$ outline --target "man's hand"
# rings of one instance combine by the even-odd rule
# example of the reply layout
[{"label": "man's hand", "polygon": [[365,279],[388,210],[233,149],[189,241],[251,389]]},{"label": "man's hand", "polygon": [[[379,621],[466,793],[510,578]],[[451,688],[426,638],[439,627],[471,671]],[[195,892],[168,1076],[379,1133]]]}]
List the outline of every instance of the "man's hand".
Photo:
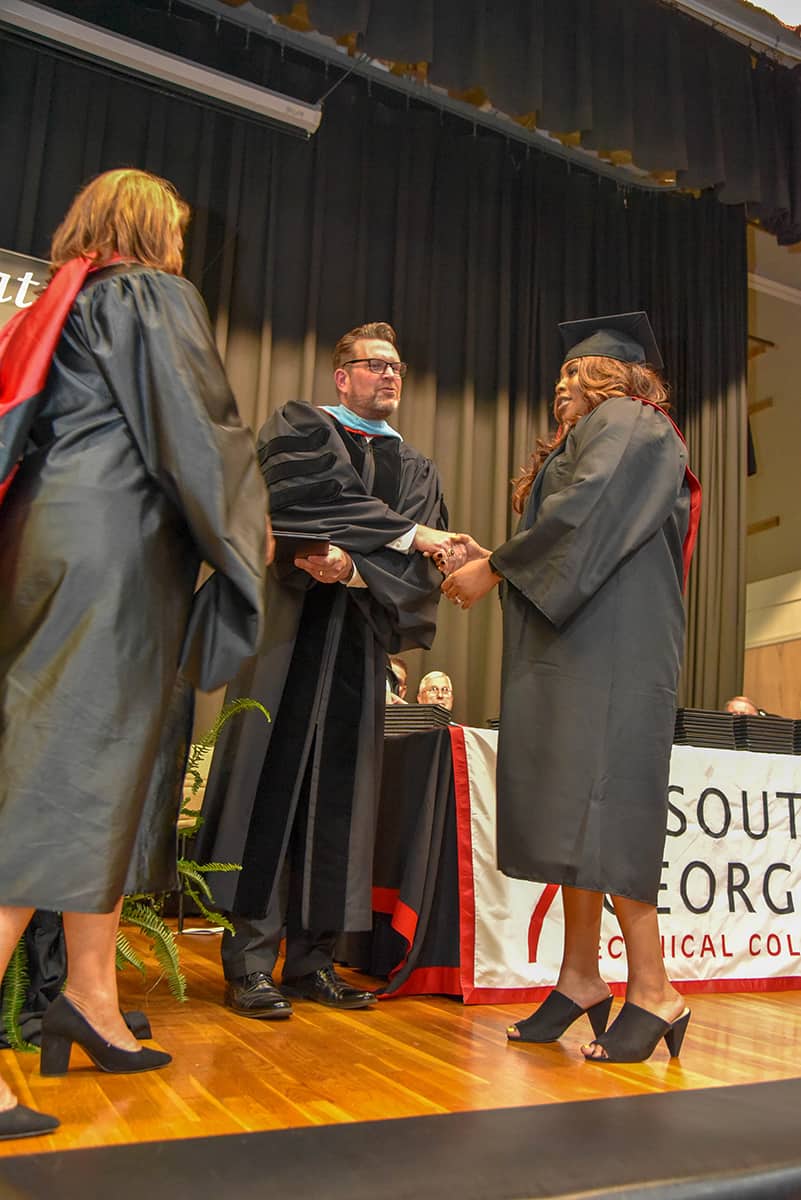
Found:
[{"label": "man's hand", "polygon": [[348,581],[353,571],[353,562],[349,553],[341,548],[332,545],[326,555],[311,555],[307,557],[295,556],[294,565],[298,568],[305,571],[317,582],[329,584]]},{"label": "man's hand", "polygon": [[452,603],[466,610],[488,593],[500,582],[501,577],[494,572],[490,566],[488,556],[469,563],[447,577],[441,586],[441,591]]},{"label": "man's hand", "polygon": [[453,537],[447,530],[439,530],[419,524],[413,543],[413,548],[421,553],[426,557],[430,557],[436,560],[437,556],[447,556],[452,547]]}]

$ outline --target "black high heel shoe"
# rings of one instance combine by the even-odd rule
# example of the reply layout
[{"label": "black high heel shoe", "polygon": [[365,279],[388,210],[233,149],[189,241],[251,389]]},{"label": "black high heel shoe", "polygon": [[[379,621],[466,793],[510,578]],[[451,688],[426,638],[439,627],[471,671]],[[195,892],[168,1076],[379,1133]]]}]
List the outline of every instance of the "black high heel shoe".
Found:
[{"label": "black high heel shoe", "polygon": [[[586,1009],[582,1008],[562,993],[553,989],[535,1012],[529,1017],[507,1028],[507,1039],[511,1042],[545,1043],[558,1040],[572,1023],[586,1013],[589,1018],[596,1038],[605,1031],[613,999],[612,994]],[[520,1036],[510,1036],[510,1029],[517,1029]]]},{"label": "black high heel shoe", "polygon": [[126,1051],[105,1040],[62,993],[49,1005],[42,1019],[40,1074],[46,1076],[64,1075],[67,1071],[73,1042],[79,1044],[99,1069],[111,1073],[134,1073],[162,1068],[172,1061],[170,1054],[143,1047],[136,1051]]},{"label": "black high heel shoe", "polygon": [[663,1037],[672,1058],[679,1056],[691,1013],[688,1008],[672,1023],[632,1003],[626,1002],[609,1030],[596,1038],[593,1044],[601,1046],[606,1054],[605,1058],[585,1055],[585,1060],[592,1063],[641,1062],[649,1058]]},{"label": "black high heel shoe", "polygon": [[37,1111],[23,1105],[19,1104],[10,1109],[0,1112],[0,1140],[37,1136],[49,1133],[59,1127],[60,1123],[57,1118]]}]

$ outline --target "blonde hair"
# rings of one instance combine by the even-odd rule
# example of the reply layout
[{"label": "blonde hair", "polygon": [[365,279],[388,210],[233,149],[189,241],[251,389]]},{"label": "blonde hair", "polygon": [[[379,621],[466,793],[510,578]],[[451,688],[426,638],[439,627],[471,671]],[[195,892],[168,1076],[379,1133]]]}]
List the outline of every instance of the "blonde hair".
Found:
[{"label": "blonde hair", "polygon": [[[602,356],[588,356],[568,361],[577,363],[576,380],[590,412],[612,396],[627,396],[645,399],[662,407],[667,407],[668,387],[655,370],[645,364],[629,363]],[[561,424],[550,440],[538,439],[528,467],[522,470],[520,475],[513,479],[512,506],[515,512],[522,513],[535,478],[548,455],[563,442],[580,417],[576,417]]]},{"label": "blonde hair", "polygon": [[170,182],[142,170],[126,168],[108,171],[95,178],[79,192],[53,236],[50,255],[53,272],[73,258],[84,256],[91,257],[101,264],[116,256],[180,276],[183,266],[183,234],[191,211]]}]

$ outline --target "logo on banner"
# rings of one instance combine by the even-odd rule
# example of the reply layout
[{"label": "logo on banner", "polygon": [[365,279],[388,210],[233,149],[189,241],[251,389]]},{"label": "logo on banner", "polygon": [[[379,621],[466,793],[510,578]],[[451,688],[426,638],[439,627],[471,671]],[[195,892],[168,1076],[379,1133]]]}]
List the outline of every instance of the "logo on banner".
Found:
[{"label": "logo on banner", "polygon": [[4,326],[16,313],[30,307],[48,282],[49,274],[49,263],[43,260],[19,254],[10,250],[0,249],[0,329]]}]

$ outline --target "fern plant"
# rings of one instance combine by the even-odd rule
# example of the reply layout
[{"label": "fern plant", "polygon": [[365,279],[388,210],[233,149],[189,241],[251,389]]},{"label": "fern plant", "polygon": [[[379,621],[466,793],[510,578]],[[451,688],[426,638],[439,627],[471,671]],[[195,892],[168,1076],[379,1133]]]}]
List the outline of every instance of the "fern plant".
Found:
[{"label": "fern plant", "polygon": [[23,935],[15,948],[3,980],[2,1021],[11,1048],[18,1051],[35,1052],[38,1048],[24,1039],[19,1021],[24,1004],[29,983],[27,952]]},{"label": "fern plant", "polygon": [[[150,947],[173,995],[180,1001],[186,1000],[187,985],[180,963],[180,955],[176,938],[163,916],[164,896],[150,894],[138,894],[124,897],[116,943],[116,966],[120,971],[130,966],[146,977],[146,965],[129,940],[122,926],[133,926],[147,934]],[[194,820],[180,831],[185,838],[194,835],[204,821],[199,812],[194,811],[192,801],[203,785],[202,764],[215,745],[224,726],[233,716],[248,710],[259,710],[269,723],[270,715],[260,702],[247,698],[238,698],[224,706],[213,726],[192,745],[186,768],[189,796],[181,805],[180,816],[191,816]],[[20,1016],[24,1006],[29,982],[27,950],[23,935],[15,949],[3,980],[2,1023],[10,1046],[15,1050],[35,1052],[38,1048],[25,1040],[20,1027]],[[214,910],[212,893],[205,875],[213,872],[241,870],[237,863],[200,863],[178,856],[177,867],[180,888],[210,922],[233,931],[233,927],[224,915]]]},{"label": "fern plant", "polygon": [[[119,923],[137,927],[148,935],[150,947],[173,995],[180,1001],[186,1000],[186,980],[180,966],[180,957],[175,935],[163,918],[163,897],[150,894],[125,896]],[[181,806],[179,817],[189,816],[193,820],[181,830],[184,838],[193,836],[203,823],[203,818],[193,807],[192,801],[205,782],[200,767],[214,747],[224,726],[232,717],[249,710],[259,710],[268,722],[272,718],[260,702],[249,698],[237,698],[224,706],[213,726],[191,746],[184,777],[190,784],[188,797]],[[180,890],[192,901],[211,924],[221,926],[233,932],[233,927],[226,917],[212,907],[213,897],[205,875],[212,872],[241,870],[239,864],[223,863],[200,864],[179,855],[177,863]],[[131,964],[145,976],[145,965],[120,928],[117,941],[117,965],[120,970]]]}]

